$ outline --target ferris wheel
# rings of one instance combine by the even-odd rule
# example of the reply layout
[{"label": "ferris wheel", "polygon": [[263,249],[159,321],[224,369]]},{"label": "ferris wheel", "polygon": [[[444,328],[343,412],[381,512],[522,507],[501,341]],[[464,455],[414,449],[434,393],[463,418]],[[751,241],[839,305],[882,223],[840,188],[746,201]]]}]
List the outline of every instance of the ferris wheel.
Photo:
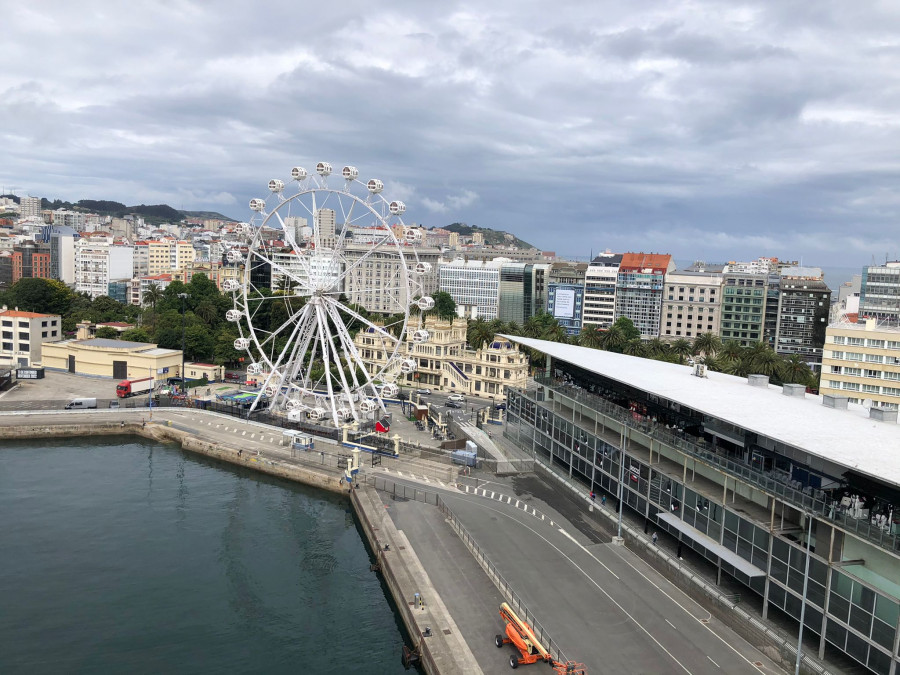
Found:
[{"label": "ferris wheel", "polygon": [[398,379],[417,370],[417,362],[402,349],[405,342],[424,343],[431,337],[421,324],[424,313],[434,307],[434,299],[422,293],[424,278],[431,273],[431,264],[419,261],[415,246],[422,243],[421,229],[403,225],[404,203],[383,198],[383,182],[375,178],[362,183],[354,166],[346,166],[333,178],[331,164],[320,161],[311,175],[302,167],[293,167],[289,184],[275,178],[268,182],[269,197],[250,200],[251,220],[238,226],[239,242],[225,254],[228,262],[243,265],[242,280],[225,280],[223,289],[234,294],[234,306],[225,317],[236,324],[240,336],[234,342],[235,349],[246,353],[248,377],[256,375],[262,386],[250,410],[266,401],[272,411],[285,413],[289,419],[339,424],[362,420],[385,412],[384,399],[398,395]]}]

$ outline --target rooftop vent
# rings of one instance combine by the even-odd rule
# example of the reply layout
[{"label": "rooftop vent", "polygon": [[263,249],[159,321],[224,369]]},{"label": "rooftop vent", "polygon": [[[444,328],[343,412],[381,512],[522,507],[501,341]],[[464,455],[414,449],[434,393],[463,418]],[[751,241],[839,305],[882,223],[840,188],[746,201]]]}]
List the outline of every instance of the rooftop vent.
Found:
[{"label": "rooftop vent", "polygon": [[759,387],[767,387],[769,383],[769,378],[767,375],[757,374],[752,374],[748,376],[748,382],[750,386]]},{"label": "rooftop vent", "polygon": [[848,409],[848,397],[828,394],[823,394],[822,404],[827,407],[837,409]]},{"label": "rooftop vent", "polygon": [[693,371],[693,375],[704,378],[707,377],[707,366],[702,363],[698,363],[694,365]]},{"label": "rooftop vent", "polygon": [[782,390],[783,395],[788,396],[805,398],[806,388],[803,384],[784,384]]},{"label": "rooftop vent", "polygon": [[892,410],[874,406],[869,409],[869,417],[871,419],[883,422],[892,422],[896,423],[898,418],[898,414],[897,410]]}]

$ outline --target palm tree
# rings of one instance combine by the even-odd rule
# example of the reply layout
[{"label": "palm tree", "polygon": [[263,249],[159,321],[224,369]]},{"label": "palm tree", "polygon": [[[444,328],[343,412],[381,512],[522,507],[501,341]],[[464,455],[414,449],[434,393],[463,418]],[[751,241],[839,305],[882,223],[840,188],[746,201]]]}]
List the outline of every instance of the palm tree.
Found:
[{"label": "palm tree", "polygon": [[602,336],[602,341],[601,348],[608,351],[621,353],[627,341],[623,330],[618,326],[613,325],[604,332]]},{"label": "palm tree", "polygon": [[713,333],[708,332],[700,335],[695,339],[693,346],[693,353],[696,355],[701,355],[707,358],[711,356],[715,356],[723,347],[722,343],[719,337]]},{"label": "palm tree", "polygon": [[642,357],[646,356],[646,348],[643,342],[638,338],[634,339],[628,340],[623,347],[623,353],[627,355]]},{"label": "palm tree", "polygon": [[788,383],[798,383],[809,387],[814,378],[812,370],[806,362],[797,354],[792,354],[782,360],[781,367],[779,373],[783,382]]},{"label": "palm tree", "polygon": [[604,332],[595,325],[588,325],[582,329],[577,338],[578,344],[582,346],[597,349],[602,347],[604,336]]},{"label": "palm tree", "polygon": [[647,353],[651,358],[655,358],[659,360],[664,360],[664,357],[668,355],[670,351],[670,345],[658,337],[654,337],[645,343]]},{"label": "palm tree", "polygon": [[771,377],[777,375],[781,366],[782,358],[777,354],[765,342],[758,342],[750,348],[748,356],[749,365],[752,372],[762,374]]},{"label": "palm tree", "polygon": [[164,292],[157,283],[150,283],[147,287],[142,296],[142,300],[144,304],[149,304],[153,310],[155,310],[157,303],[164,298]]},{"label": "palm tree", "polygon": [[481,317],[469,322],[467,328],[467,341],[470,347],[476,350],[481,348],[485,343],[489,343],[493,338],[494,332],[491,328],[490,324]]},{"label": "palm tree", "polygon": [[683,338],[679,338],[672,342],[670,346],[672,353],[679,357],[680,362],[683,362],[686,357],[690,356],[693,350],[691,343],[687,340]]},{"label": "palm tree", "polygon": [[213,303],[207,300],[203,300],[194,310],[195,314],[208,325],[212,325],[218,316],[219,312]]},{"label": "palm tree", "polygon": [[734,340],[730,340],[724,344],[722,350],[717,355],[727,362],[732,362],[739,361],[743,355],[744,348],[740,344],[740,343]]}]

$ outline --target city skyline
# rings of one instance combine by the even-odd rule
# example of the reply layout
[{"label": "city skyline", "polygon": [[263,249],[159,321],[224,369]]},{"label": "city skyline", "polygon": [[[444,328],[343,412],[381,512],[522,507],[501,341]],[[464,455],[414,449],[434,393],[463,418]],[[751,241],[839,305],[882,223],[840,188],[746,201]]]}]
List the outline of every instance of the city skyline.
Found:
[{"label": "city skyline", "polygon": [[408,203],[407,220],[432,227],[457,221],[511,232],[536,246],[581,259],[604,249],[668,252],[678,259],[730,260],[770,255],[826,266],[857,267],[900,254],[896,231],[898,166],[892,152],[900,140],[895,114],[900,9],[751,2],[736,5],[702,1],[678,4],[645,1],[638,10],[610,2],[548,10],[541,3],[493,4],[489,9],[457,2],[436,7],[398,1],[376,13],[361,2],[299,15],[296,5],[281,4],[264,13],[235,4],[210,6],[180,2],[112,14],[100,2],[8,8],[8,60],[0,79],[0,134],[7,159],[0,174],[7,191],[63,199],[111,199],[128,203],[166,203],[189,210],[213,210],[247,220],[249,198],[265,195],[265,179],[286,178],[291,166],[326,162],[359,166],[360,176],[384,179],[386,194]]}]

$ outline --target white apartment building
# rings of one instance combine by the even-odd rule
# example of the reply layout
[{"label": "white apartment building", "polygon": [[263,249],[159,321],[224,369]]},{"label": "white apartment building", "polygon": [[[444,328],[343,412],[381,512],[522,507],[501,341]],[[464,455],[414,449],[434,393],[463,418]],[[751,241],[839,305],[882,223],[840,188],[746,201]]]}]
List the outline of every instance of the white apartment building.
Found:
[{"label": "white apartment building", "polygon": [[53,225],[60,226],[69,227],[78,232],[85,232],[86,214],[79,212],[62,209],[58,209],[52,212],[52,221]]},{"label": "white apartment building", "polygon": [[405,265],[410,275],[414,274],[412,268],[416,261],[427,263],[430,267],[429,272],[415,278],[422,282],[422,295],[433,295],[438,289],[438,272],[440,253],[439,249],[427,247],[403,247],[403,258],[398,254],[398,250],[391,246],[384,246],[372,251],[372,246],[354,242],[344,245],[344,254],[348,271],[344,281],[343,291],[351,303],[364,307],[367,311],[389,315],[403,311],[416,298],[409,298],[405,286],[399,283],[402,277],[401,266]]},{"label": "white apartment building", "polygon": [[41,198],[35,197],[27,196],[20,199],[20,216],[23,218],[41,218]]},{"label": "white apartment building", "polygon": [[678,271],[666,274],[659,334],[663,340],[672,340],[681,338],[692,340],[701,334],[710,332],[718,336],[721,318],[723,273],[709,272]]},{"label": "white apartment building", "polygon": [[619,265],[622,259],[622,254],[615,254],[607,251],[593,258],[585,272],[583,308],[582,313],[582,328],[589,327],[608,328],[615,320],[616,287]]},{"label": "white apartment building", "polygon": [[489,321],[498,317],[500,294],[500,270],[506,260],[500,259],[492,261],[464,261],[459,258],[447,263],[441,264],[439,270],[439,289],[450,294],[457,305],[458,313],[469,318],[482,318]]},{"label": "white apartment building", "polygon": [[60,316],[13,310],[9,310],[4,305],[0,311],[0,361],[0,365],[13,368],[31,366],[41,361],[43,343],[60,341],[62,337]]},{"label": "white apartment building", "polygon": [[841,322],[827,326],[822,362],[820,385],[820,393],[847,397],[850,403],[859,403],[885,409],[896,410],[900,407],[900,327],[879,324],[876,319],[868,319],[861,323]]},{"label": "white apartment building", "polygon": [[109,282],[113,280],[133,277],[134,250],[132,246],[114,245],[107,243],[98,243],[82,240],[78,240],[75,244],[75,291],[87,293],[93,298],[107,295]]}]

